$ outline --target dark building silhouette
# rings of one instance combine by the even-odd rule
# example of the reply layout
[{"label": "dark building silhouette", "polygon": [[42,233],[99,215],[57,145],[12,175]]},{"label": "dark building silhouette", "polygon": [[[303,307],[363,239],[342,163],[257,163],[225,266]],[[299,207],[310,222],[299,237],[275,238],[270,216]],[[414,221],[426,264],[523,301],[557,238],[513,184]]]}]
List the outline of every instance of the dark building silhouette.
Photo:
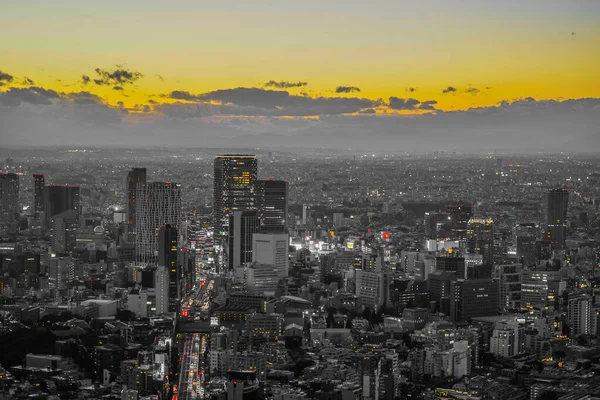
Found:
[{"label": "dark building silhouette", "polygon": [[468,223],[466,249],[469,254],[479,254],[483,256],[483,265],[493,265],[494,247],[494,220],[484,217],[478,216],[471,218]]},{"label": "dark building silhouette", "polygon": [[0,225],[5,228],[14,220],[15,220],[19,212],[19,175],[12,173],[0,173]]},{"label": "dark building silhouette", "polygon": [[465,278],[465,261],[464,257],[460,257],[450,254],[446,254],[436,258],[436,271],[441,271],[453,273],[460,278]]},{"label": "dark building silhouette", "polygon": [[462,239],[466,238],[467,232],[467,224],[472,215],[472,205],[460,202],[461,203],[445,204],[443,207],[442,211],[450,216],[450,230],[451,238],[456,239]]},{"label": "dark building silhouette", "polygon": [[229,230],[229,270],[238,266],[252,261],[253,251],[252,242],[253,244],[253,234],[261,232],[259,219],[257,211],[234,211],[230,217]]},{"label": "dark building silhouette", "polygon": [[146,168],[134,168],[128,172],[127,179],[127,198],[126,219],[127,223],[125,236],[128,243],[135,243],[136,225],[136,214],[137,192],[137,184],[145,184],[147,180],[147,175]]},{"label": "dark building silhouette", "polygon": [[34,182],[34,193],[33,206],[33,210],[36,216],[44,212],[44,198],[45,182],[45,178],[44,174],[33,174]]},{"label": "dark building silhouette", "polygon": [[499,291],[499,286],[498,281],[489,279],[477,280],[467,280],[459,279],[451,282],[450,287],[450,317],[453,322],[462,322],[467,321],[474,317],[479,317],[497,315],[498,311]]},{"label": "dark building silhouette", "polygon": [[551,241],[552,248],[557,249],[564,248],[566,243],[567,229],[567,216],[569,196],[569,191],[562,189],[549,190],[545,195],[545,202],[544,206],[546,213],[546,233],[545,237]]},{"label": "dark building silhouette", "polygon": [[178,244],[178,229],[174,226],[167,224],[159,229],[158,248],[158,265],[163,266],[167,269],[169,280],[168,286],[169,306],[169,312],[177,312],[179,308],[180,290],[179,281]]},{"label": "dark building silhouette", "polygon": [[257,208],[259,212],[259,216],[261,228],[261,232],[270,233],[283,233],[287,231],[288,197],[288,183],[285,181],[269,180],[256,181],[256,188]]},{"label": "dark building silhouette", "polygon": [[44,190],[44,212],[48,227],[50,219],[54,216],[69,210],[76,210],[79,217],[81,212],[80,195],[80,188],[77,186],[69,186],[49,185]]},{"label": "dark building silhouette", "polygon": [[[255,184],[257,177],[257,160],[255,155],[222,155],[216,157],[214,161],[214,201],[213,199],[214,236],[215,246],[221,246],[226,256],[229,251],[225,248],[228,244],[227,237],[229,233],[229,218],[233,211],[243,211],[255,209],[256,205]],[[217,266],[221,265],[225,265],[225,259],[223,258],[217,261]]]}]

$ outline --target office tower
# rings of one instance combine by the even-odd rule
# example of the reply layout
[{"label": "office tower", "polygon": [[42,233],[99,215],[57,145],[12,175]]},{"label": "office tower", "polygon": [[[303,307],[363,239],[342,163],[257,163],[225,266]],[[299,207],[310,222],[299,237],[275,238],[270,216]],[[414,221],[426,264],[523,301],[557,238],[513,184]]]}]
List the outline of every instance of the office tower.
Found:
[{"label": "office tower", "polygon": [[444,253],[443,255],[436,258],[436,271],[443,271],[453,273],[460,278],[465,278],[466,273],[465,268],[465,258],[456,256],[452,254]]},{"label": "office tower", "polygon": [[33,210],[36,216],[44,212],[44,196],[45,182],[45,178],[43,174],[33,174],[34,182],[34,193],[33,206]]},{"label": "office tower", "polygon": [[261,232],[283,233],[287,231],[288,197],[288,184],[286,181],[266,180],[256,182],[256,187],[257,209],[258,208],[261,227]]},{"label": "office tower", "polygon": [[497,315],[498,303],[498,282],[495,280],[467,280],[459,279],[450,283],[450,317],[453,322],[462,322],[467,321],[474,317],[490,316]]},{"label": "office tower", "polygon": [[493,220],[485,217],[477,216],[469,219],[468,223],[466,249],[469,254],[479,254],[483,255],[483,265],[492,265],[493,263],[494,248],[493,235],[493,228],[494,224]]},{"label": "office tower", "polygon": [[167,225],[178,227],[181,222],[181,189],[180,184],[176,183],[162,182],[149,182],[145,184],[138,184],[136,194],[136,221],[135,225],[136,231],[135,237],[136,243],[136,259],[139,263],[148,265],[153,264],[157,261],[158,251],[158,236],[157,232],[160,227]]},{"label": "office tower", "polygon": [[69,210],[53,216],[50,220],[50,225],[52,249],[56,253],[70,252],[75,248],[78,223],[78,213],[74,210]]},{"label": "office tower", "polygon": [[81,211],[80,196],[80,188],[77,186],[67,186],[51,185],[44,188],[44,214],[47,224],[52,217],[68,210],[76,210],[79,217]]},{"label": "office tower", "polygon": [[18,216],[19,210],[19,175],[12,173],[0,173],[0,225],[5,228]]},{"label": "office tower", "polygon": [[569,196],[569,191],[562,189],[549,190],[545,195],[546,227],[546,238],[550,240],[554,249],[560,249],[565,247],[567,231],[567,216]]},{"label": "office tower", "polygon": [[568,305],[567,318],[570,329],[570,337],[573,338],[580,335],[591,335],[596,333],[592,331],[592,317],[596,317],[595,313],[592,307],[592,299],[589,295],[581,294],[574,298],[570,298],[568,301]]},{"label": "office tower", "polygon": [[[243,211],[255,209],[256,205],[255,184],[257,177],[257,160],[255,155],[222,155],[216,157],[214,161],[214,197],[213,202],[214,236],[215,246],[218,247],[227,254],[227,249],[223,248],[228,245],[227,237],[229,230],[229,217],[233,211]],[[225,261],[222,259],[216,263],[219,267]]]},{"label": "office tower", "polygon": [[501,311],[518,310],[521,308],[521,297],[523,270],[522,264],[516,263],[515,264],[497,265],[494,270],[494,277],[498,280],[499,286],[499,307]]},{"label": "office tower", "polygon": [[373,311],[378,311],[381,306],[387,305],[388,293],[387,277],[384,273],[378,272],[373,272],[357,269],[355,272],[355,294],[360,300],[362,305],[369,308]]},{"label": "office tower", "polygon": [[302,225],[306,225],[308,221],[309,217],[309,211],[310,213],[309,207],[307,204],[303,204],[302,207]]},{"label": "office tower", "polygon": [[288,257],[288,234],[269,234],[257,233],[253,235],[253,256],[252,261],[256,263],[263,264],[273,265],[274,269],[279,277],[287,277],[289,264]]},{"label": "office tower", "polygon": [[253,246],[253,235],[261,231],[258,213],[255,211],[234,211],[230,217],[229,230],[229,269],[231,270],[238,266],[243,265],[252,261],[253,257],[252,244]]},{"label": "office tower", "polygon": [[178,238],[179,232],[177,227],[168,224],[159,228],[158,249],[158,265],[166,267],[168,274],[168,308],[169,312],[177,312],[179,308],[180,290],[179,291],[180,271],[178,260]]},{"label": "office tower", "polygon": [[169,271],[163,266],[159,266],[156,270],[155,277],[154,275],[155,280],[154,285],[155,289],[156,301],[156,314],[158,315],[169,312]]},{"label": "office tower", "polygon": [[147,177],[146,168],[134,168],[128,172],[127,179],[127,198],[126,219],[127,223],[125,237],[128,243],[135,243],[136,221],[137,188],[138,184],[145,184]]},{"label": "office tower", "polygon": [[429,274],[428,280],[429,282],[429,290],[430,300],[435,303],[436,309],[449,316],[449,307],[443,307],[443,300],[449,298],[450,294],[450,289],[451,283],[457,279],[457,277],[453,272],[438,271]]},{"label": "office tower", "polygon": [[464,203],[456,203],[452,204],[444,204],[442,211],[450,216],[450,233],[451,239],[462,239],[466,238],[467,232],[467,224],[472,215],[472,205]]}]

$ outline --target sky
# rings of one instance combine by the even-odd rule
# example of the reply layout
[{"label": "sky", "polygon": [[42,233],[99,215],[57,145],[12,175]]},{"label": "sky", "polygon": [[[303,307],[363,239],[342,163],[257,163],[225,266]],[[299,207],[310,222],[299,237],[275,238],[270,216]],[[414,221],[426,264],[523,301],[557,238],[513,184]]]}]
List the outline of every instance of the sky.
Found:
[{"label": "sky", "polygon": [[595,146],[600,149],[599,111],[600,83],[600,3],[596,0],[477,0],[427,0],[419,2],[400,0],[302,0],[226,0],[116,1],[90,2],[78,0],[13,0],[4,2],[0,19],[0,145],[106,145],[205,146],[235,145],[348,147],[398,151],[465,150],[589,151]]}]

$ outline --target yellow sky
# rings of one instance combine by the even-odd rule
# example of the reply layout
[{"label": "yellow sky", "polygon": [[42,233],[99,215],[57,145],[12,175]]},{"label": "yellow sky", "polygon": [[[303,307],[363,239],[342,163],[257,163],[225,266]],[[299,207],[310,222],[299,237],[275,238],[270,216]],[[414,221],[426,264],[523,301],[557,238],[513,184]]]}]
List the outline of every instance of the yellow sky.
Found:
[{"label": "yellow sky", "polygon": [[[84,8],[79,2],[60,0],[52,8],[43,2],[27,1],[0,14],[0,69],[18,79],[27,76],[43,87],[65,92],[86,90],[99,95],[112,104],[122,101],[125,105],[144,104],[174,90],[198,93],[237,87],[259,87],[269,80],[304,81],[309,85],[298,89],[289,89],[290,93],[332,97],[338,85],[358,86],[361,92],[344,95],[373,99],[395,97],[437,101],[440,109],[448,110],[495,104],[501,100],[532,96],[538,99],[600,97],[600,14],[592,15],[598,8],[596,4],[584,0],[572,3],[572,10],[556,1],[537,2],[547,8],[520,10],[517,2],[507,1],[506,12],[468,1],[458,2],[457,12],[438,1],[432,1],[429,9],[400,2],[375,1],[373,12],[350,0],[348,12],[336,9],[334,2],[308,2],[305,10],[292,4],[272,10],[268,2],[258,1],[255,9],[227,1],[229,9],[218,8],[210,1],[136,2],[119,7],[117,3],[95,9]],[[145,76],[119,93],[111,86],[81,85],[81,75],[96,77],[94,69],[114,70],[117,65]],[[457,88],[456,93],[442,94],[448,85]],[[476,87],[480,92],[475,96],[464,91]]]}]

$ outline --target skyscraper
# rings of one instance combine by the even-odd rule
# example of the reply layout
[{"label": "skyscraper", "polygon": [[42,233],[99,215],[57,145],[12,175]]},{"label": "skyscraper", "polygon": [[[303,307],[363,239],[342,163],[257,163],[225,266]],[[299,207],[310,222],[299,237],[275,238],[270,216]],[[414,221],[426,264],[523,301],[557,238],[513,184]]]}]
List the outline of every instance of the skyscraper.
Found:
[{"label": "skyscraper", "polygon": [[227,249],[223,248],[229,244],[227,238],[229,231],[229,217],[233,211],[243,211],[255,209],[256,205],[255,184],[257,177],[257,163],[256,156],[252,155],[222,155],[216,157],[214,161],[214,198],[213,202],[214,234],[215,246],[221,246],[221,250],[225,250],[225,254],[228,254]]},{"label": "skyscraper", "polygon": [[5,228],[11,223],[19,212],[19,175],[12,173],[0,173],[0,225]]},{"label": "skyscraper", "polygon": [[452,322],[460,322],[467,321],[474,317],[492,316],[497,315],[498,305],[498,281],[489,279],[477,280],[468,280],[458,279],[450,284],[450,314]]},{"label": "skyscraper", "polygon": [[53,216],[68,210],[77,210],[78,216],[81,211],[80,196],[80,188],[77,186],[65,186],[51,185],[44,188],[44,212],[46,220],[48,223]]},{"label": "skyscraper", "polygon": [[567,215],[569,196],[569,191],[562,189],[556,189],[546,192],[545,197],[546,225],[546,238],[550,240],[553,248],[558,249],[564,248],[566,243],[567,227]]},{"label": "skyscraper", "polygon": [[450,216],[451,236],[452,239],[465,239],[467,232],[467,226],[468,222],[472,215],[473,208],[472,205],[464,203],[457,203],[453,204],[445,204],[443,207],[443,212],[448,214]]},{"label": "skyscraper", "polygon": [[71,252],[75,247],[78,222],[78,215],[76,210],[68,210],[53,216],[50,220],[50,226],[52,242],[52,248],[54,252],[58,253]]},{"label": "skyscraper", "polygon": [[253,236],[253,256],[252,261],[256,263],[273,265],[275,274],[276,272],[279,277],[287,277],[288,275],[289,264],[288,257],[288,234],[271,234],[255,233]]},{"label": "skyscraper", "polygon": [[285,233],[287,229],[288,199],[288,184],[286,181],[266,180],[256,181],[257,207],[259,211],[259,215],[261,228],[261,232]]},{"label": "skyscraper", "polygon": [[234,211],[230,217],[229,230],[229,268],[230,270],[236,267],[252,261],[253,253],[253,235],[260,232],[260,225],[258,215],[256,211]]},{"label": "skyscraper", "polygon": [[180,184],[165,182],[149,182],[145,184],[138,184],[136,194],[136,222],[135,227],[136,259],[139,263],[146,264],[153,264],[157,261],[158,251],[158,236],[157,232],[160,227],[169,224],[175,227],[179,227],[181,220],[181,189]]},{"label": "skyscraper", "polygon": [[158,265],[163,266],[167,269],[168,279],[168,312],[177,312],[179,308],[180,291],[179,288],[179,274],[178,251],[178,229],[174,226],[168,224],[159,228],[158,249]]},{"label": "skyscraper", "polygon": [[128,243],[135,243],[136,209],[136,202],[137,198],[136,196],[137,184],[146,184],[147,175],[146,168],[134,168],[128,172],[127,179],[127,198],[126,219],[127,223],[126,228],[126,234],[125,236]]},{"label": "skyscraper", "polygon": [[493,228],[494,224],[493,220],[485,217],[477,216],[468,220],[467,237],[467,242],[466,249],[469,254],[479,254],[483,255],[483,265],[492,265],[493,263],[494,248],[493,237]]},{"label": "skyscraper", "polygon": [[33,174],[34,182],[34,193],[33,206],[33,210],[37,216],[44,211],[44,196],[45,182],[45,178],[43,174]]}]

